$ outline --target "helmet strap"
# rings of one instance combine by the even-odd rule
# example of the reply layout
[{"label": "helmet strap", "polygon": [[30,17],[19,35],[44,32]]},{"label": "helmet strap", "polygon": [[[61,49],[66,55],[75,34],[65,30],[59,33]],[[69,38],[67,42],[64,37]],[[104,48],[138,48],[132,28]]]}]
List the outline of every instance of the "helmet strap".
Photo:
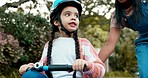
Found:
[{"label": "helmet strap", "polygon": [[[74,31],[71,32],[66,29],[63,25],[60,19],[61,29],[62,31],[66,33],[66,36],[67,34],[70,38],[72,34],[72,33],[76,32]],[[76,29],[76,31],[77,31],[77,30]]]}]

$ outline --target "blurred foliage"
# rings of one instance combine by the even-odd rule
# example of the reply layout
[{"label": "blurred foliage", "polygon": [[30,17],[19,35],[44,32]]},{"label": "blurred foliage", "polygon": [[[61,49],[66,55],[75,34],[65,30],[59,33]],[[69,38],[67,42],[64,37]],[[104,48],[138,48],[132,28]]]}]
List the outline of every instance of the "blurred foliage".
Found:
[{"label": "blurred foliage", "polygon": [[84,37],[90,40],[95,47],[99,47],[100,48],[101,47],[104,42],[105,44],[105,40],[106,41],[109,29],[109,20],[105,19],[105,17],[94,15],[82,15],[81,20],[80,29],[82,33],[82,37]]},{"label": "blurred foliage", "polygon": [[[49,37],[49,33],[50,27],[48,22],[45,18],[41,18],[40,15],[37,15],[35,16],[31,14],[27,14],[25,15],[21,13],[9,12],[11,13],[4,13],[4,10],[2,9],[0,9],[0,23],[1,21],[0,30],[2,31],[1,33],[1,37],[2,39],[0,40],[1,44],[0,49],[0,64],[1,68],[0,70],[0,74],[2,74],[5,76],[7,73],[7,76],[12,75],[13,70],[10,69],[14,68],[18,70],[18,69],[22,64],[30,62],[34,62],[39,61],[40,57],[41,57],[41,53],[45,43],[48,41]],[[8,78],[10,78],[9,76]]]},{"label": "blurred foliage", "polygon": [[122,72],[116,71],[112,72],[107,72],[105,73],[105,77],[103,78],[138,78],[138,76],[136,75],[131,75],[130,72],[126,71]]},{"label": "blurred foliage", "polygon": [[13,12],[7,13],[2,12],[2,9],[0,13],[1,18],[2,19],[0,19],[3,25],[3,26],[0,27],[5,30],[3,31],[8,34],[12,34],[15,38],[17,38],[20,44],[19,45],[19,46],[24,48],[25,52],[25,53],[22,57],[23,60],[23,57],[28,57],[27,59],[31,60],[30,61],[30,62],[34,62],[38,60],[40,56],[37,56],[41,54],[41,51],[45,42],[43,41],[47,41],[48,37],[49,29],[50,28],[49,23],[45,18],[41,18],[40,15],[37,15],[35,16],[31,14],[27,14],[25,15],[21,13],[17,13]]},{"label": "blurred foliage", "polygon": [[122,71],[127,71],[131,73],[132,74],[133,74],[138,71],[137,68],[137,62],[135,52],[134,40],[135,40],[137,36],[137,31],[136,33],[133,31],[129,29],[125,28],[122,32],[122,34],[118,43],[115,49],[115,55],[114,57],[110,57],[110,64],[112,68],[113,71],[120,71],[124,72]]},{"label": "blurred foliage", "polygon": [[19,46],[19,43],[17,39],[16,39],[11,35],[6,34],[2,32],[0,32],[0,65],[1,69],[0,70],[0,74],[5,74],[7,73],[5,72],[10,72],[6,74],[9,75],[11,73],[10,69],[11,71],[12,67],[16,66],[17,63],[19,59],[20,59],[24,52],[23,48]]},{"label": "blurred foliage", "polygon": [[[99,15],[103,13],[103,16],[105,16],[107,13],[111,12],[114,7],[114,3],[113,0],[80,0],[82,4],[82,5],[85,5],[83,6],[83,14],[88,14],[88,15],[92,15],[97,13]],[[104,11],[103,8],[105,8]],[[99,12],[102,11],[102,13]],[[100,8],[98,9],[98,8]],[[84,9],[85,9],[85,10]],[[102,10],[103,10],[103,11]]]}]

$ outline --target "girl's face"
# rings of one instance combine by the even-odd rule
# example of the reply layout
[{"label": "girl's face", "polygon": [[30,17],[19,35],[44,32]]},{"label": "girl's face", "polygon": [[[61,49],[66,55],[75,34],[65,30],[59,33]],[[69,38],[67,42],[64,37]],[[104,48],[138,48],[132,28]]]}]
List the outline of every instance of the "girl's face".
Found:
[{"label": "girl's face", "polygon": [[66,29],[71,32],[77,30],[79,26],[79,15],[78,11],[75,7],[71,6],[67,6],[69,7],[65,7],[62,11],[60,17],[61,17],[61,21],[65,29]]}]

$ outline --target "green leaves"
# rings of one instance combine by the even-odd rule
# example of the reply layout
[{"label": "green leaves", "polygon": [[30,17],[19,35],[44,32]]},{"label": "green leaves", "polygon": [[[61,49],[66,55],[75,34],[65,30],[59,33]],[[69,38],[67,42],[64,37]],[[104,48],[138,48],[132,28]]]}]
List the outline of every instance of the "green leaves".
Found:
[{"label": "green leaves", "polygon": [[85,37],[91,41],[94,46],[95,47],[100,48],[105,42],[107,38],[108,33],[108,29],[109,23],[106,23],[110,21],[104,18],[106,17],[104,17],[96,15],[90,16],[92,15],[86,15],[81,17],[84,19],[81,19],[80,29],[81,33],[80,33],[82,37]]},{"label": "green leaves", "polygon": [[137,63],[135,50],[134,41],[135,40],[137,36],[137,32],[135,32],[129,29],[125,28],[126,29],[123,29],[120,39],[115,49],[115,57],[111,57],[110,60],[110,64],[113,70],[116,71],[127,71],[131,73],[131,74],[135,74],[133,73],[137,72]]},{"label": "green leaves", "polygon": [[31,15],[33,14],[27,14],[25,15],[21,13],[10,13],[8,14],[6,13],[1,15],[5,16],[2,19],[2,23],[6,26],[1,27],[4,28],[5,32],[13,34],[16,38],[17,37],[20,42],[24,45],[29,45],[33,43],[37,33],[38,34],[39,34],[39,30],[43,31],[41,32],[46,31],[50,30],[49,29],[49,23],[47,22],[48,21],[42,18],[39,15],[35,16]]},{"label": "green leaves", "polygon": [[[21,63],[22,66],[22,64],[30,62],[34,62],[38,61],[41,56],[42,49],[44,45],[48,40],[49,38],[48,34],[50,30],[49,22],[44,18],[41,18],[40,15],[37,15],[35,16],[32,14],[14,13],[16,12],[5,13],[4,11],[0,10],[0,24],[1,22],[0,28],[0,32],[4,34],[2,34],[2,39],[0,39],[0,65],[2,68],[0,71],[1,71],[4,73],[9,72],[7,70],[5,71],[6,67],[8,69],[14,67],[12,66],[17,65],[18,68]],[[6,64],[7,66],[7,67],[5,66]],[[1,33],[0,36],[1,38]],[[1,72],[0,73],[3,73]]]}]

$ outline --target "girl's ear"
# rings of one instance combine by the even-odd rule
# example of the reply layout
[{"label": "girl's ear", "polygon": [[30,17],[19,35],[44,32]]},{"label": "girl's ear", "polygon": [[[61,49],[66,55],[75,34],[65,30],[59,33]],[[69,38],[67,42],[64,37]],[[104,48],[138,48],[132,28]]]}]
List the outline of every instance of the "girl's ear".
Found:
[{"label": "girl's ear", "polygon": [[59,21],[55,20],[54,23],[55,26],[59,26],[60,25]]}]

